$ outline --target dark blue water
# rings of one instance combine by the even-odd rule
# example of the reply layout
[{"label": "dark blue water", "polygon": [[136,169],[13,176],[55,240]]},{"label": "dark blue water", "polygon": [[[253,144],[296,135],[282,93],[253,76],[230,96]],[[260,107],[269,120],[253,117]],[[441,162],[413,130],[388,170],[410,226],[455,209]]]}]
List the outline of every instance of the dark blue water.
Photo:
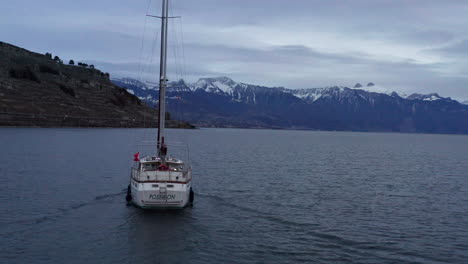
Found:
[{"label": "dark blue water", "polygon": [[148,212],[126,205],[124,191],[128,183],[132,154],[136,152],[135,142],[154,134],[155,130],[133,129],[34,129],[2,128],[0,132],[0,204],[0,263],[7,263],[329,263],[466,263],[468,256],[468,136],[257,130],[224,129],[170,130],[171,139],[188,141],[194,173],[195,205],[182,211]]}]

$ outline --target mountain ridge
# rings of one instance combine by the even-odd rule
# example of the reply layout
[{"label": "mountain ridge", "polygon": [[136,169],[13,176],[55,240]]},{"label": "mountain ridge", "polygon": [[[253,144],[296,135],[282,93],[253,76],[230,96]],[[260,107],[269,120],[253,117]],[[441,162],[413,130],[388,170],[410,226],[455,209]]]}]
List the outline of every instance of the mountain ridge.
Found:
[{"label": "mountain ridge", "polygon": [[[185,119],[202,126],[298,128],[304,129],[370,131],[422,132],[433,133],[468,133],[468,107],[450,98],[445,98],[435,94],[424,95],[414,94],[409,96],[401,95],[395,92],[382,93],[366,91],[378,86],[373,83],[355,88],[340,86],[320,88],[298,89],[290,89],[282,87],[268,87],[237,82],[227,77],[216,77],[212,78],[201,78],[192,84],[182,81],[170,82],[168,86],[168,108],[177,106],[184,113]],[[139,97],[153,105],[157,104],[158,87],[135,87],[114,78],[114,83],[133,92]]]},{"label": "mountain ridge", "polygon": [[[358,83],[351,87],[345,86],[330,86],[314,88],[305,88],[293,89],[281,87],[270,87],[245,83],[241,82],[237,82],[226,76],[221,76],[217,77],[213,77],[199,78],[195,83],[188,83],[182,79],[168,83],[168,91],[194,91],[200,89],[209,92],[221,94],[231,95],[237,90],[241,88],[256,87],[260,87],[270,89],[278,89],[296,96],[297,97],[302,98],[313,97],[316,101],[318,92],[329,89],[334,89],[338,88],[343,89],[349,89],[362,90],[373,93],[384,94],[391,96],[399,96],[399,97],[411,100],[423,100],[427,101],[444,100],[453,100],[449,97],[443,97],[436,93],[423,94],[417,93],[406,94],[387,89],[370,82],[366,85],[362,85]],[[113,78],[111,81],[125,85],[135,86],[145,90],[158,89],[158,85],[148,85],[138,80],[126,77],[128,78]],[[464,104],[468,101],[458,102]]]}]

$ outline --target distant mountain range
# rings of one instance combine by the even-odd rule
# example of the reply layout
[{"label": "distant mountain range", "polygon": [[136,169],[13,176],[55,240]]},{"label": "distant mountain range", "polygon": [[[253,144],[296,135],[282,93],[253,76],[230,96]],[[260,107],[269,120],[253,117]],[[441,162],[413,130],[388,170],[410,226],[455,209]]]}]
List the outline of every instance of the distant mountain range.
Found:
[{"label": "distant mountain range", "polygon": [[[282,87],[267,87],[237,82],[227,77],[203,78],[194,83],[187,83],[182,80],[168,83],[168,108],[176,118],[183,119],[201,126],[230,127],[260,127],[327,130],[418,132],[433,133],[468,133],[468,106],[451,99],[443,97],[435,93],[429,94],[415,94],[407,95],[384,89],[373,83],[363,85],[358,83],[352,88],[340,86],[304,89],[289,89]],[[155,106],[158,101],[158,87],[151,83],[146,83],[130,78],[112,79],[113,83],[127,90],[149,104]]]}]

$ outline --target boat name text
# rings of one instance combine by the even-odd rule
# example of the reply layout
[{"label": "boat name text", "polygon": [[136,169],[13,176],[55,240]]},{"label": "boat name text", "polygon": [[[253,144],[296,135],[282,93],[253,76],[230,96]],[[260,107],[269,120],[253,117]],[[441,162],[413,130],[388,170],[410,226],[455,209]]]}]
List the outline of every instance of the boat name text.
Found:
[{"label": "boat name text", "polygon": [[150,199],[157,200],[171,200],[175,199],[175,194],[167,194],[169,195],[163,194],[150,194],[149,197]]}]

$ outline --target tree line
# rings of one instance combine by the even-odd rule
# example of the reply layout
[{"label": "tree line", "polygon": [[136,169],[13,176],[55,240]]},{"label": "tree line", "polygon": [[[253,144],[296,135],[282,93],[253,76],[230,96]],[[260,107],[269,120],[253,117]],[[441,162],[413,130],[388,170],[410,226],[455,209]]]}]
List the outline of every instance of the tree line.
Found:
[{"label": "tree line", "polygon": [[[52,54],[48,52],[44,54],[46,55],[45,56],[53,60],[58,63],[63,64],[63,60],[61,60],[58,56],[54,56],[52,59]],[[89,65],[85,63],[79,62],[78,61],[76,65],[86,68],[95,69],[95,66],[92,64]],[[68,64],[71,65],[75,65],[75,61],[71,59],[70,59]],[[105,75],[108,76],[109,76],[109,73],[106,72]]]}]

